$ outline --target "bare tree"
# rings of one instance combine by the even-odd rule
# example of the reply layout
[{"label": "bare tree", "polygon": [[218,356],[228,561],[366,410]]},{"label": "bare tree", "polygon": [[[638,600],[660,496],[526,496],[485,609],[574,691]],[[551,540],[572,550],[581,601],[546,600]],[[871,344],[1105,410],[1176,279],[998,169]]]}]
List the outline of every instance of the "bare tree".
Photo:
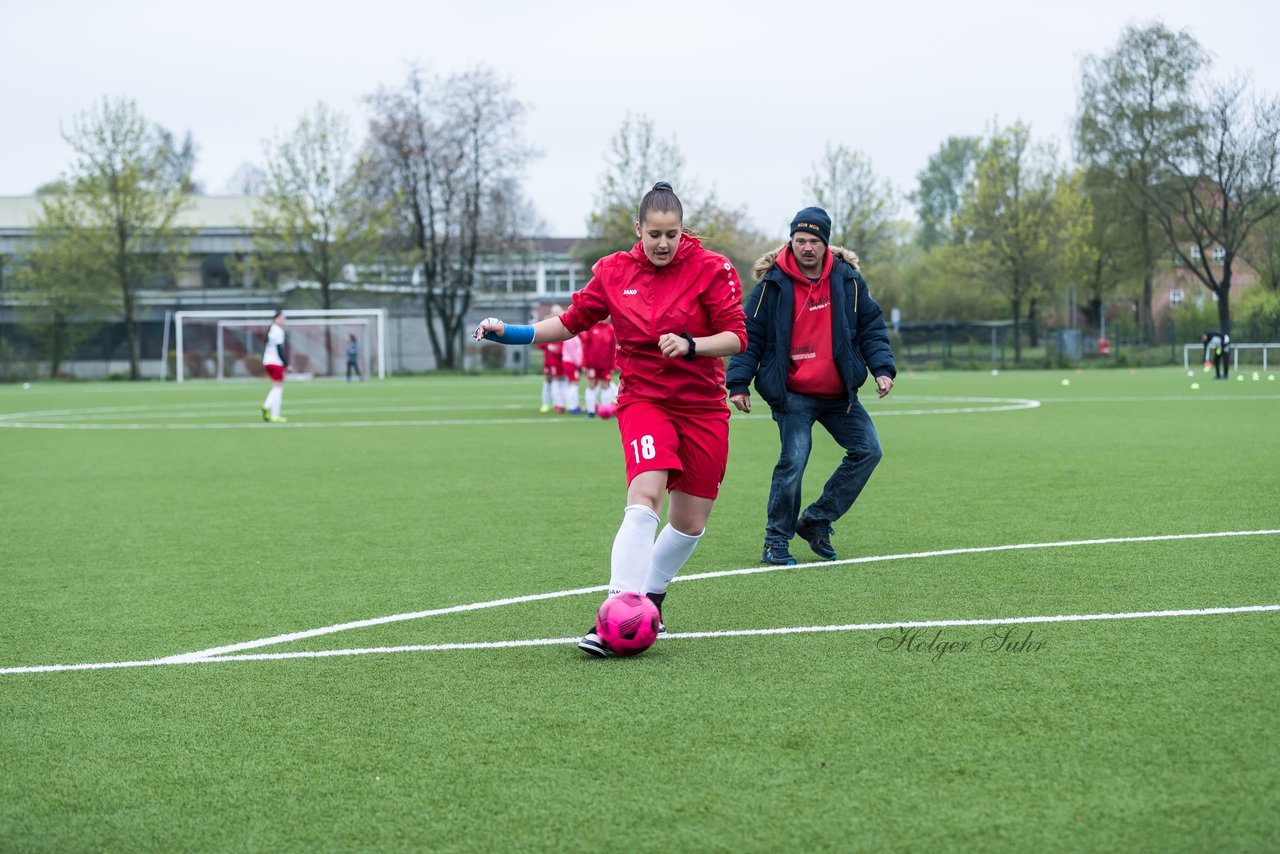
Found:
[{"label": "bare tree", "polygon": [[[534,151],[523,142],[520,132],[526,106],[509,95],[512,85],[487,68],[477,68],[448,79],[444,86],[446,115],[460,149],[463,179],[461,186],[461,216],[457,224],[459,243],[457,287],[452,304],[453,311],[445,325],[446,351],[449,366],[453,365],[452,344],[463,339],[462,323],[469,308],[476,280],[477,265],[483,251],[500,253],[517,249],[494,244],[509,234],[491,232],[488,227],[515,220],[521,200],[518,183],[510,177],[533,156]],[[491,205],[504,203],[513,206],[509,214],[486,215]]]},{"label": "bare tree", "polygon": [[[264,270],[274,274],[317,283],[322,309],[334,308],[334,285],[341,281],[344,267],[364,263],[376,257],[382,240],[383,215],[377,204],[371,203],[364,190],[365,167],[352,140],[346,118],[323,104],[317,104],[289,133],[267,144],[267,160],[260,188],[260,203],[254,207],[254,254]],[[331,329],[325,326],[326,372],[333,373]]]},{"label": "bare tree", "polygon": [[588,217],[589,243],[575,248],[575,255],[589,265],[597,258],[618,251],[628,251],[637,241],[635,222],[640,199],[659,181],[670,183],[683,203],[685,226],[700,238],[706,247],[725,255],[740,272],[749,271],[751,263],[767,248],[770,241],[754,228],[744,208],[728,206],[719,200],[714,190],[706,190],[684,177],[685,160],[675,139],[665,140],[659,137],[652,120],[644,116],[628,116],[611,141],[593,212]]},{"label": "bare tree", "polygon": [[266,174],[261,168],[254,164],[247,162],[242,162],[233,173],[224,186],[223,193],[230,195],[238,195],[251,196],[260,194],[266,180]]},{"label": "bare tree", "polygon": [[424,317],[436,362],[441,367],[456,367],[464,330],[463,326],[476,284],[478,263],[485,252],[499,249],[493,227],[518,221],[519,213],[495,213],[492,205],[523,205],[516,176],[534,152],[522,143],[519,134],[526,106],[511,96],[512,84],[488,69],[479,68],[441,80],[426,78],[419,69],[411,70],[403,87],[380,90],[368,99],[375,114],[371,122],[371,150],[380,192],[395,203],[394,221],[402,243],[422,277],[424,289]]},{"label": "bare tree", "polygon": [[825,209],[832,218],[831,244],[845,247],[857,253],[864,266],[886,263],[891,256],[895,237],[893,218],[898,205],[889,182],[877,178],[869,160],[865,156],[842,145],[833,148],[828,144],[823,158],[806,184],[819,206]]},{"label": "bare tree", "polygon": [[[1261,283],[1271,292],[1280,292],[1280,210],[1276,213],[1259,221],[1244,252],[1244,256],[1248,262],[1257,272]],[[1280,205],[1280,197],[1275,202]]]},{"label": "bare tree", "polygon": [[1220,327],[1225,333],[1231,331],[1230,294],[1236,260],[1247,250],[1254,228],[1280,210],[1280,100],[1273,98],[1246,99],[1247,79],[1240,77],[1209,87],[1198,131],[1182,155],[1168,159],[1172,170],[1167,187],[1148,193],[1157,211],[1157,221],[1180,261],[1216,296]]},{"label": "bare tree", "polygon": [[588,236],[592,239],[587,252],[593,257],[581,259],[589,263],[597,256],[630,249],[637,241],[634,224],[639,201],[658,181],[669,182],[682,199],[687,197],[691,188],[684,182],[683,172],[685,161],[674,138],[669,141],[659,138],[652,119],[642,115],[637,117],[627,116],[610,142],[605,171],[601,175],[594,208],[587,220]]}]

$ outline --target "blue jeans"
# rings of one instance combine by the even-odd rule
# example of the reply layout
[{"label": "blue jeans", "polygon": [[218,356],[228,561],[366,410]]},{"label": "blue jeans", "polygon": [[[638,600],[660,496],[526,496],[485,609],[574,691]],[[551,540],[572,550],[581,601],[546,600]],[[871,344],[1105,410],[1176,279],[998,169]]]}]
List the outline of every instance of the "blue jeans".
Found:
[{"label": "blue jeans", "polygon": [[[882,456],[882,449],[875,429],[867,412],[856,399],[829,400],[786,391],[786,412],[774,410],[772,416],[780,430],[781,454],[773,473],[767,508],[765,546],[786,546],[792,538],[800,521],[829,525],[843,516],[855,502]],[[825,428],[846,453],[825,485],[821,496],[800,513],[802,480],[812,447],[812,428],[815,421]]]}]

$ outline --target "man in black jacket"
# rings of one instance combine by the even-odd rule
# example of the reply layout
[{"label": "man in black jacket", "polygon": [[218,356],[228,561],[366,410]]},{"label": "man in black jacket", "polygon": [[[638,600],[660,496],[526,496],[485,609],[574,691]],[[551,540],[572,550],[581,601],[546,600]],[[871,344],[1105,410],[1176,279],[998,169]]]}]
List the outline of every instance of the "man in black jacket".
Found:
[{"label": "man in black jacket", "polygon": [[[829,247],[831,220],[822,208],[812,207],[800,211],[790,225],[791,242],[757,261],[753,270],[759,283],[746,302],[748,346],[730,361],[726,381],[731,403],[743,413],[751,410],[750,384],[753,379],[779,427],[782,451],[773,475],[767,509],[763,562],[790,566],[797,562],[788,550],[791,538],[798,533],[821,558],[832,560],[838,556],[831,542],[832,523],[842,517],[856,500],[883,454],[872,420],[857,399],[857,390],[871,374],[881,399],[892,390],[896,369],[881,310],[858,271],[857,255],[845,249]],[[801,484],[812,445],[812,426],[816,420],[847,451],[817,500],[800,512]]]}]

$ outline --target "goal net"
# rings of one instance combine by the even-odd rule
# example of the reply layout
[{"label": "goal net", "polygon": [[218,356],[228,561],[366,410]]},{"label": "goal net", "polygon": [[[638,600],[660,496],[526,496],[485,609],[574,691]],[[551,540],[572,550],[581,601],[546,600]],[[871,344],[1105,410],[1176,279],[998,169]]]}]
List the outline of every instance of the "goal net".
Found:
[{"label": "goal net", "polygon": [[[191,378],[223,380],[266,377],[261,362],[274,310],[244,310],[239,311],[184,311],[175,313],[175,349],[172,355],[172,368],[178,383]],[[310,310],[286,310],[286,336],[291,374],[298,379],[318,377],[344,376],[347,370],[349,340],[354,336],[359,370],[362,376],[386,377],[386,309]]]}]

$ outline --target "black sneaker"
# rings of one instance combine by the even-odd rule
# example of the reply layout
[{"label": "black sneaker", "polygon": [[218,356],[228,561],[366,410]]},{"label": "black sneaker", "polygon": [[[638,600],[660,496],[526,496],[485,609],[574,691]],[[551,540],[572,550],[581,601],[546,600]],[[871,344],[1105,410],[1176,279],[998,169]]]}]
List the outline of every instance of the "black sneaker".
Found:
[{"label": "black sneaker", "polygon": [[789,552],[786,546],[766,546],[762,555],[762,561],[769,564],[783,566],[796,565],[797,561]]},{"label": "black sneaker", "polygon": [[578,644],[579,649],[594,657],[603,658],[613,655],[605,643],[598,635],[593,625],[591,630],[582,637]]},{"label": "black sneaker", "polygon": [[666,633],[667,630],[665,625],[662,621],[662,606],[666,595],[666,591],[659,593],[650,592],[643,594],[652,601],[657,608],[659,613],[659,623],[658,634]]},{"label": "black sneaker", "polygon": [[830,525],[802,520],[797,526],[796,533],[808,542],[814,553],[826,560],[836,560],[837,554],[831,542],[830,538],[834,531]]}]

